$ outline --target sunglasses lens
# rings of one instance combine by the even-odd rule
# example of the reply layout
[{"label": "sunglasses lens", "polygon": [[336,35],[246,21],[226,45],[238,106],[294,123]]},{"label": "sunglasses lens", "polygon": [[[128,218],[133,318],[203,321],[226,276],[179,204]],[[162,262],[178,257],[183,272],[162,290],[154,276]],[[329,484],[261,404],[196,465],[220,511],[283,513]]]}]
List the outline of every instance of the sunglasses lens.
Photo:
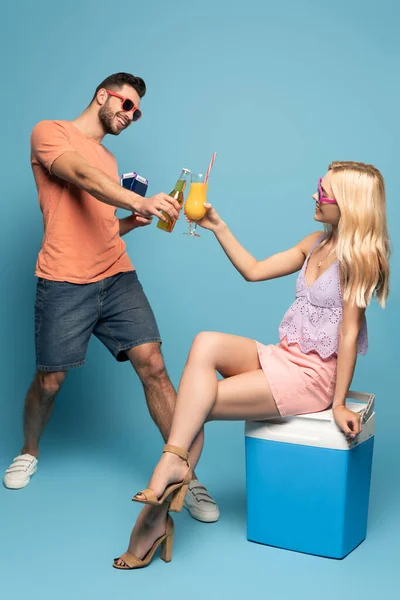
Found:
[{"label": "sunglasses lens", "polygon": [[140,110],[138,109],[136,109],[133,114],[133,120],[134,122],[140,119],[140,118],[142,114]]},{"label": "sunglasses lens", "polygon": [[134,105],[132,101],[133,100],[127,99],[123,102],[122,107],[124,111],[131,111],[134,106]]}]

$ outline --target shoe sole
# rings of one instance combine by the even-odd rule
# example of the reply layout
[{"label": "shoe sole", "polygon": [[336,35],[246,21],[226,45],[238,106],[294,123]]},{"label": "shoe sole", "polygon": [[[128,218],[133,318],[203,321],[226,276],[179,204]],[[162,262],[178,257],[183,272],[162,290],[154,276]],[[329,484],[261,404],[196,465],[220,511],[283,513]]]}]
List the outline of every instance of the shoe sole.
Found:
[{"label": "shoe sole", "polygon": [[184,506],[184,507],[195,520],[206,523],[213,523],[218,521],[220,516],[219,514],[215,516],[207,515],[203,515],[205,514],[201,511],[196,511],[196,509],[191,509],[185,505]]},{"label": "shoe sole", "polygon": [[19,482],[11,483],[7,483],[7,482],[3,480],[3,484],[5,488],[10,489],[15,489],[13,490],[21,489],[25,488],[29,483],[30,481],[30,477],[29,479],[23,482],[24,483]]}]

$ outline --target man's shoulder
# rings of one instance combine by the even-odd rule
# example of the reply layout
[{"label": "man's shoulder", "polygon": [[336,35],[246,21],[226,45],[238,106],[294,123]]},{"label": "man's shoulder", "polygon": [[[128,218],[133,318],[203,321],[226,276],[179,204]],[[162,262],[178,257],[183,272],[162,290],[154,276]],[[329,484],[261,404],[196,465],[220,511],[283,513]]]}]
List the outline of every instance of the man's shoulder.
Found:
[{"label": "man's shoulder", "polygon": [[72,126],[70,122],[65,120],[42,120],[35,124],[35,125],[32,130],[32,132],[39,130],[52,129],[68,129]]}]

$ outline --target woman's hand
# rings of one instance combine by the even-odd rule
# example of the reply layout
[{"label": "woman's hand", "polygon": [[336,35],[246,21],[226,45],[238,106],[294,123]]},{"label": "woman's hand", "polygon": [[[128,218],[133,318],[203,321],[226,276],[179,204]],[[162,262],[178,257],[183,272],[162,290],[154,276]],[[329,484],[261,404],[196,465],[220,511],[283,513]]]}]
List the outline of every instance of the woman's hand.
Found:
[{"label": "woman's hand", "polygon": [[220,226],[224,224],[221,218],[211,204],[205,203],[204,205],[207,211],[203,218],[198,221],[197,220],[197,224],[203,228],[210,230],[215,232]]},{"label": "woman's hand", "polygon": [[362,430],[361,418],[360,413],[354,412],[347,408],[343,405],[332,408],[335,421],[338,426],[346,436],[348,440],[353,440]]}]

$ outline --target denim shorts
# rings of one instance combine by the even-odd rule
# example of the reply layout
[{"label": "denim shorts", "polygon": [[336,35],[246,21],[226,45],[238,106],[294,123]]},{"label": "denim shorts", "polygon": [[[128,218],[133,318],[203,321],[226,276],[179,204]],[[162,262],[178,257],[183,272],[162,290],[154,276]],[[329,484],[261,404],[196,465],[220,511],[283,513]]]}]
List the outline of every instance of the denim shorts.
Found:
[{"label": "denim shorts", "polygon": [[152,310],[135,270],[115,275],[94,283],[84,284],[75,284],[67,282],[60,282],[39,278],[37,284],[37,290],[35,308],[35,340],[37,369],[41,371],[64,371],[84,364],[89,340],[92,333],[103,343],[118,361],[128,361],[126,350],[146,343],[161,342],[159,330]]}]

